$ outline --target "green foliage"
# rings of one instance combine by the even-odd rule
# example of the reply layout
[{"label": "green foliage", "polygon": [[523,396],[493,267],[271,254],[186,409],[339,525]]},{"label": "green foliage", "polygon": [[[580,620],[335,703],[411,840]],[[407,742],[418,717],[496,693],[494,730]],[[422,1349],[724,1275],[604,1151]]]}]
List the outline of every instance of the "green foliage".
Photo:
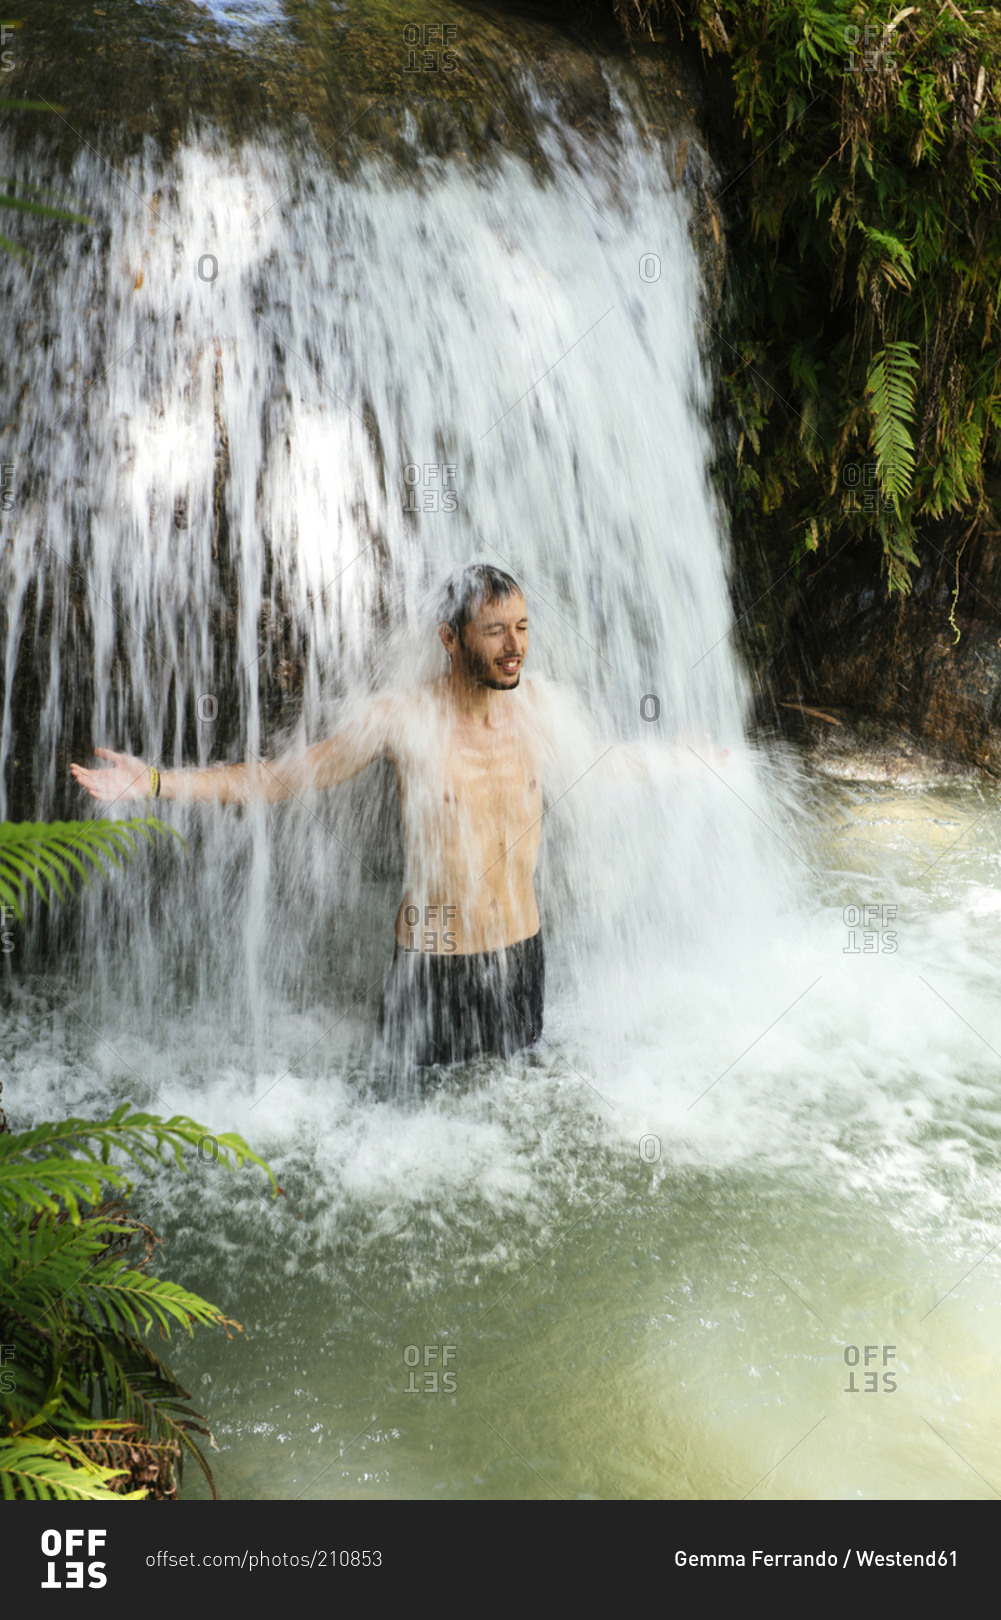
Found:
[{"label": "green foliage", "polygon": [[876,469],[880,488],[892,501],[895,511],[899,517],[901,500],[910,493],[914,469],[914,444],[909,427],[913,425],[916,360],[912,353],[913,343],[890,343],[873,358],[866,381],[866,391],[872,422],[871,442],[876,454]]},{"label": "green foliage", "polygon": [[119,867],[135,849],[134,839],[140,835],[152,843],[154,834],[171,835],[185,843],[175,828],[151,816],[120,821],[104,819],[74,822],[38,823],[0,823],[0,905],[11,908],[20,921],[23,916],[22,904],[31,886],[47,904],[50,897],[46,883],[60,901],[73,894],[73,871],[89,887],[92,875],[83,862],[87,861],[102,876],[106,876],[102,857]]},{"label": "green foliage", "polygon": [[[983,478],[1001,450],[1001,347],[998,317],[1001,219],[1001,12],[947,0],[920,7],[807,0],[670,0],[615,0],[621,18],[632,27],[670,16],[726,67],[745,145],[723,182],[733,293],[720,357],[730,413],[737,423],[733,495],[738,514],[751,526],[795,536],[794,557],[852,537],[871,541],[891,590],[907,591],[917,562],[916,541],[922,523],[954,515],[964,533],[990,509]],[[861,510],[849,499],[848,476],[874,460],[879,498]]]},{"label": "green foliage", "polygon": [[75,1500],[144,1500],[146,1491],[113,1491],[111,1482],[121,1478],[120,1471],[97,1464],[77,1446],[65,1441],[0,1438],[0,1482],[5,1500]]},{"label": "green foliage", "polygon": [[[132,1190],[125,1164],[185,1168],[184,1152],[209,1140],[223,1164],[253,1164],[272,1174],[239,1135],[214,1135],[184,1115],[165,1120],[123,1105],[103,1122],[71,1118],[12,1134],[0,1109],[0,1388],[0,1488],[5,1499],[113,1500],[176,1497],[186,1456],[194,1456],[216,1494],[211,1470],[195,1436],[211,1438],[200,1416],[186,1404],[190,1397],[147,1341],[152,1329],[165,1339],[180,1327],[190,1334],[196,1325],[239,1329],[215,1304],[145,1270],[158,1242],[150,1228],[130,1215],[123,1200]],[[175,831],[151,817],[118,822],[0,824],[0,901],[19,910],[30,885],[45,899],[66,899],[73,891],[73,873],[89,884],[94,869],[104,876],[103,857],[117,865],[135,849],[135,837]],[[132,1251],[138,1239],[143,1252],[137,1260]]]},{"label": "green foliage", "polygon": [[[204,1127],[181,1115],[167,1120],[122,1106],[103,1122],[72,1119],[39,1125],[21,1134],[0,1134],[0,1342],[5,1348],[0,1380],[5,1399],[0,1421],[0,1485],[6,1498],[96,1500],[176,1496],[186,1455],[195,1458],[216,1494],[211,1470],[195,1436],[211,1438],[200,1416],[186,1404],[190,1397],[147,1342],[153,1328],[164,1339],[179,1327],[191,1335],[196,1325],[240,1330],[214,1304],[145,1270],[158,1241],[148,1227],[128,1214],[122,1199],[132,1190],[128,1175],[113,1155],[141,1165],[168,1163],[184,1168],[184,1153],[210,1136]],[[272,1174],[238,1135],[211,1136],[219,1160],[234,1167],[253,1164]],[[122,1197],[100,1202],[108,1189]]]}]

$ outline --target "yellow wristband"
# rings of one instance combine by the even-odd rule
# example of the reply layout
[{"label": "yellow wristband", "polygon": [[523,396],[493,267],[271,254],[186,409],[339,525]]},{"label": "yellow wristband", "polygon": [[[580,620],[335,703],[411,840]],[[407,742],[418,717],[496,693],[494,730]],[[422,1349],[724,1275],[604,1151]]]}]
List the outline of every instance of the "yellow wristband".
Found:
[{"label": "yellow wristband", "polygon": [[160,775],[154,766],[148,767],[150,778],[150,792],[149,796],[155,798],[159,797],[160,791]]}]

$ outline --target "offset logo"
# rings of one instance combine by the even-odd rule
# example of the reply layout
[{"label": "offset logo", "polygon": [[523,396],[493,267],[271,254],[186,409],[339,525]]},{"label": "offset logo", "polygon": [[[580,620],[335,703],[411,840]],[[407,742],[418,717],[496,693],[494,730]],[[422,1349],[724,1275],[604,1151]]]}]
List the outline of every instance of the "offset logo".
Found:
[{"label": "offset logo", "polygon": [[887,924],[895,921],[897,914],[896,905],[874,904],[846,906],[843,911],[843,919],[849,931],[850,944],[843,947],[843,954],[859,954],[894,953],[898,950],[896,929],[887,928]]},{"label": "offset logo", "polygon": [[[94,1560],[94,1554],[105,1547],[107,1532],[103,1529],[77,1530],[69,1529],[63,1533],[54,1529],[43,1531],[41,1538],[41,1549],[47,1561],[47,1578],[40,1583],[42,1589],[96,1589],[106,1586],[105,1562]],[[86,1545],[88,1563],[81,1558],[75,1558],[73,1554],[82,1553]]]},{"label": "offset logo", "polygon": [[[440,1359],[442,1368],[447,1369],[456,1355],[455,1345],[440,1345],[436,1343],[420,1347],[415,1345],[407,1346],[404,1351],[404,1362],[409,1374],[405,1392],[416,1393],[438,1392],[453,1393],[457,1387],[457,1374],[446,1370],[440,1373],[435,1363]],[[420,1365],[422,1349],[424,1370],[422,1385],[418,1385],[416,1370]]]},{"label": "offset logo", "polygon": [[457,464],[442,463],[438,464],[408,464],[403,468],[407,494],[403,504],[403,510],[411,512],[449,512],[457,509],[457,492],[455,484]]},{"label": "offset logo", "polygon": [[[849,1385],[844,1387],[844,1392],[897,1392],[896,1373],[893,1369],[883,1371],[881,1377],[878,1369],[881,1361],[882,1368],[887,1369],[889,1363],[896,1360],[896,1345],[867,1345],[863,1346],[849,1345],[844,1348],[843,1358],[849,1370]],[[868,1370],[872,1362],[877,1364],[872,1370],[860,1371],[865,1385],[856,1385],[856,1371],[861,1361]]]}]

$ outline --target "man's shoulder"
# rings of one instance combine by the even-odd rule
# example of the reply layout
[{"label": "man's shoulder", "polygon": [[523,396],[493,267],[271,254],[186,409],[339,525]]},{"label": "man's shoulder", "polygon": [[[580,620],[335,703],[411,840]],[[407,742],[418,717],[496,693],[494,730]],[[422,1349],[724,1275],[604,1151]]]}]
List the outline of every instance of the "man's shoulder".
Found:
[{"label": "man's shoulder", "polygon": [[434,682],[410,686],[401,686],[387,689],[370,698],[365,708],[369,723],[384,735],[393,751],[430,735],[432,727],[442,714],[442,694]]},{"label": "man's shoulder", "polygon": [[405,691],[386,690],[373,694],[359,694],[349,700],[341,710],[329,738],[330,745],[370,753],[373,759],[382,755],[394,755],[412,719],[412,711],[408,711]]},{"label": "man's shoulder", "polygon": [[441,712],[443,696],[438,682],[428,682],[405,686],[399,686],[384,690],[373,701],[387,718],[409,720],[419,715]]}]

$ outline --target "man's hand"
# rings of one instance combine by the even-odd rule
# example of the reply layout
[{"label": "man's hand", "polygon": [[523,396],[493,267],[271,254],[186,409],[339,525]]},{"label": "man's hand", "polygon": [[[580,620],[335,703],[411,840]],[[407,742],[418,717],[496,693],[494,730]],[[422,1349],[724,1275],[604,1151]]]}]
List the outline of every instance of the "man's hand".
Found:
[{"label": "man's hand", "polygon": [[88,769],[73,763],[69,768],[75,780],[95,799],[108,803],[121,799],[142,800],[149,795],[151,787],[150,768],[139,758],[97,747],[94,754],[108,762],[104,768]]}]

